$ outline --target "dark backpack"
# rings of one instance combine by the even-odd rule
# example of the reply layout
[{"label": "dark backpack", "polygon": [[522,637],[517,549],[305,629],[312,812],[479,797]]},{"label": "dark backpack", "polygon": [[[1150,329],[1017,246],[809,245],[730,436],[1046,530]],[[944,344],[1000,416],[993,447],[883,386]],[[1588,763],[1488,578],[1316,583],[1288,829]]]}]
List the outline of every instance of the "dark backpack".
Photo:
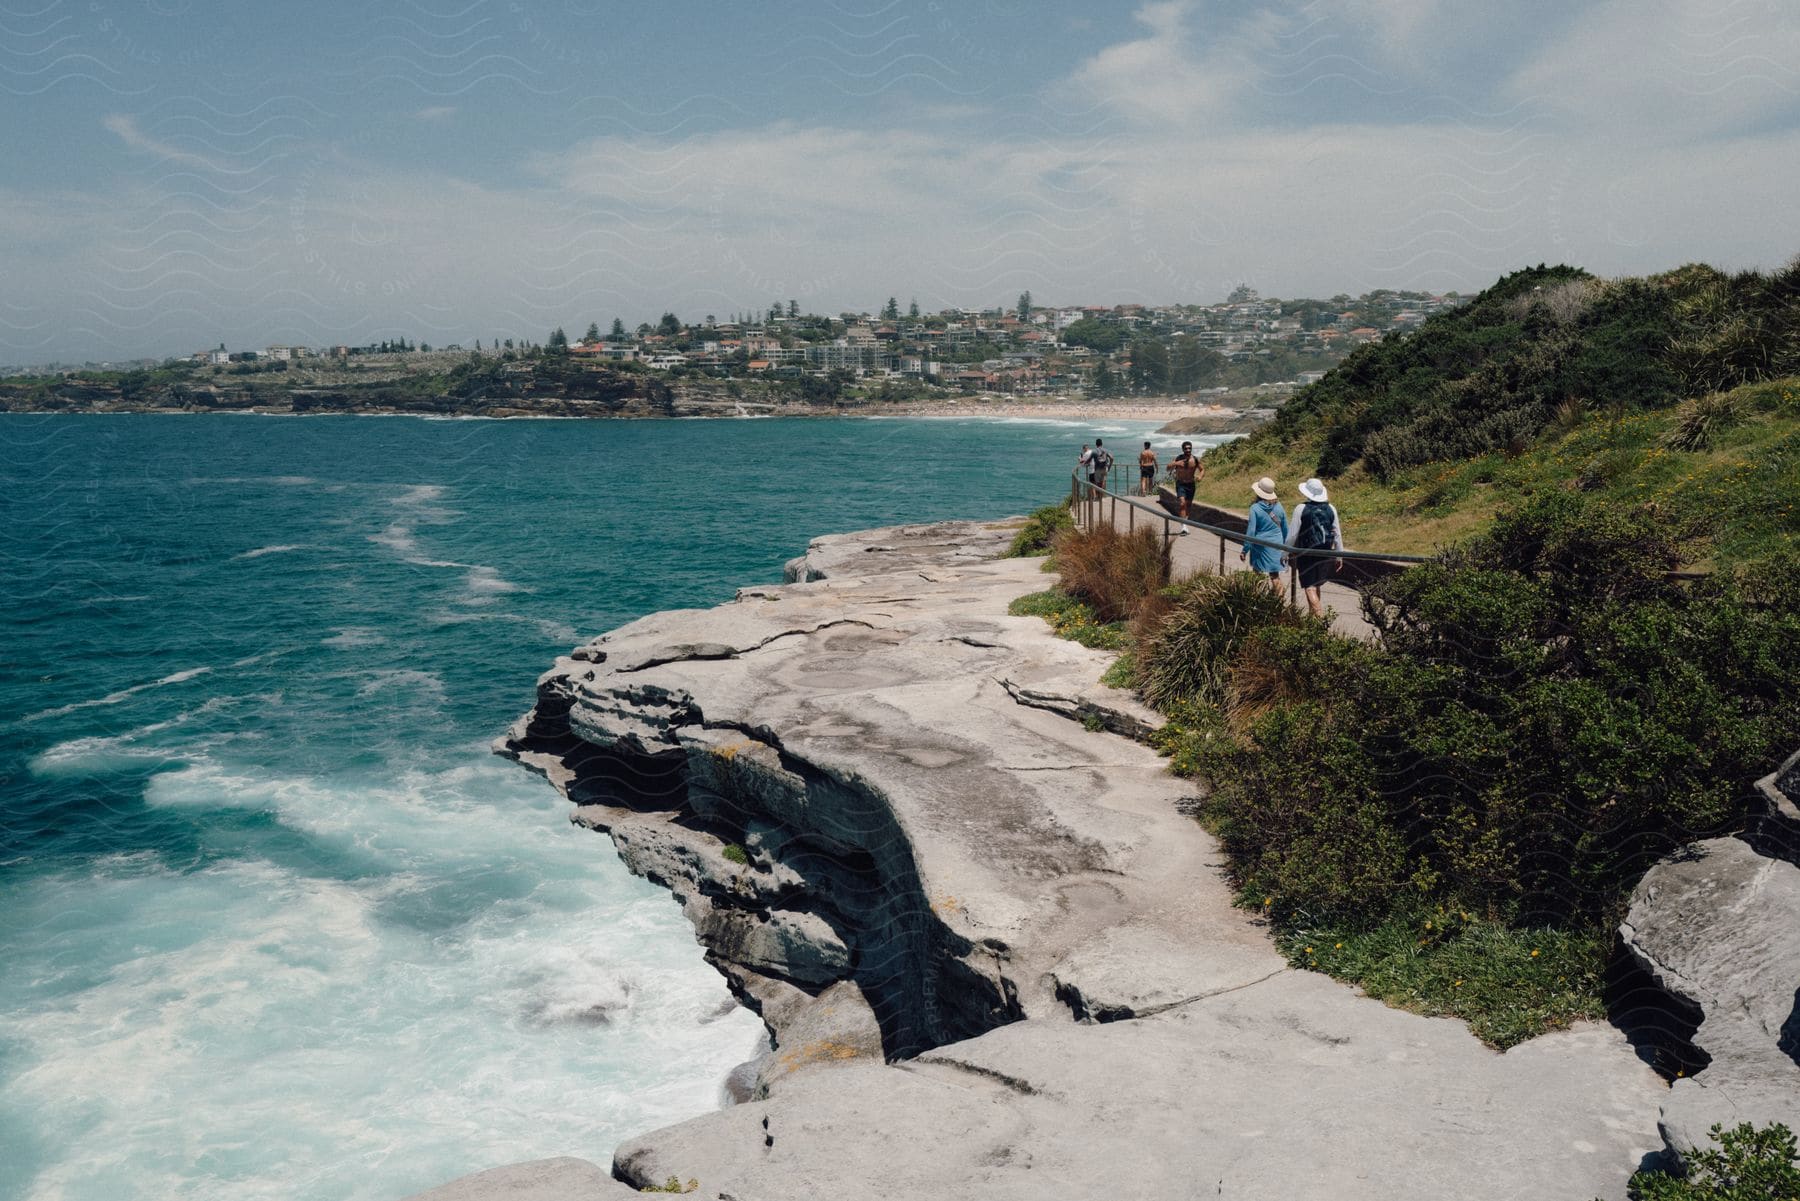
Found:
[{"label": "dark backpack", "polygon": [[1301,549],[1319,549],[1331,547],[1334,541],[1335,515],[1329,505],[1317,502],[1309,502],[1304,507],[1294,545]]},{"label": "dark backpack", "polygon": [[1103,447],[1095,447],[1090,462],[1090,468],[1093,472],[1104,474],[1111,466],[1114,457]]}]

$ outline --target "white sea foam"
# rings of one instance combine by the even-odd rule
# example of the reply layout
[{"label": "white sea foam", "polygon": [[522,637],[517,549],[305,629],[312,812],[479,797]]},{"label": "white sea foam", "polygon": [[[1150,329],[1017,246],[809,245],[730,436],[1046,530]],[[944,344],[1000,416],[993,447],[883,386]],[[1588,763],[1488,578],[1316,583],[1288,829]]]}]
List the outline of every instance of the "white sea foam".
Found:
[{"label": "white sea foam", "polygon": [[152,856],[116,856],[99,870],[39,877],[20,890],[0,950],[29,949],[34,962],[0,980],[0,1035],[28,1065],[8,1083],[9,1100],[48,1155],[25,1196],[37,1201],[153,1196],[201,1201],[338,1198],[386,1201],[497,1162],[565,1153],[603,1159],[623,1136],[711,1109],[725,1071],[758,1048],[761,1023],[741,1009],[719,1019],[724,983],[700,960],[684,920],[663,891],[629,876],[595,835],[569,827],[553,794],[508,766],[473,758],[452,768],[371,779],[268,775],[259,768],[208,762],[153,778],[152,804],[266,809],[312,848],[292,861],[238,857],[199,871],[158,869]]},{"label": "white sea foam", "polygon": [[372,629],[365,627],[337,627],[333,636],[320,641],[322,645],[340,648],[348,648],[380,644],[387,641],[385,636]]},{"label": "white sea foam", "polygon": [[559,643],[569,643],[578,639],[578,631],[571,625],[555,620],[508,612],[497,613],[487,612],[441,612],[428,615],[425,619],[435,625],[450,625],[486,621],[520,623],[535,626],[546,640]]},{"label": "white sea foam", "polygon": [[255,735],[232,732],[207,733],[173,743],[154,737],[224,710],[249,698],[239,697],[215,697],[192,709],[181,711],[172,718],[140,726],[119,734],[86,736],[57,743],[30,759],[27,766],[35,775],[46,776],[98,773],[161,763],[175,763],[192,759],[225,742],[248,738]]},{"label": "white sea foam", "polygon": [[283,544],[256,548],[233,556],[233,560],[240,560],[260,558],[268,555],[284,553],[305,549],[305,544]]},{"label": "white sea foam", "polygon": [[119,704],[144,691],[180,683],[214,671],[212,667],[205,666],[176,672],[154,681],[132,686],[94,699],[77,702],[27,715],[23,720],[28,722],[57,717],[92,707],[107,706]]}]

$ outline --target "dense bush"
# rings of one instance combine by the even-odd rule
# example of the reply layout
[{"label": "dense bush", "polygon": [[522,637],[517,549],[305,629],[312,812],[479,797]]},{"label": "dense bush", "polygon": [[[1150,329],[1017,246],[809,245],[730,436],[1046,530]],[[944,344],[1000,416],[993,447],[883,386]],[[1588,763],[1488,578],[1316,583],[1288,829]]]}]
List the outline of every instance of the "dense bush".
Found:
[{"label": "dense bush", "polygon": [[1139,689],[1151,704],[1165,710],[1180,702],[1203,701],[1216,704],[1224,701],[1228,669],[1239,648],[1257,629],[1274,624],[1289,624],[1300,620],[1281,595],[1271,589],[1263,576],[1248,571],[1223,575],[1199,574],[1168,591],[1168,604],[1151,627],[1140,634],[1142,664],[1138,674]]},{"label": "dense bush", "polygon": [[1640,1171],[1631,1177],[1629,1195],[1633,1201],[1790,1201],[1800,1197],[1800,1157],[1793,1132],[1779,1123],[1760,1129],[1743,1122],[1729,1131],[1716,1124],[1709,1131],[1718,1148],[1694,1149],[1686,1153],[1687,1174],[1684,1178],[1658,1171]]},{"label": "dense bush", "polygon": [[1800,371],[1800,264],[1800,259],[1781,272],[1725,274],[1696,265],[1649,278],[1600,281],[1573,267],[1538,267],[1509,274],[1465,306],[1435,315],[1414,333],[1360,348],[1323,379],[1297,393],[1268,427],[1242,442],[1211,452],[1226,464],[1246,461],[1267,446],[1318,445],[1317,474],[1335,477],[1360,460],[1382,482],[1425,463],[1464,460],[1495,452],[1518,453],[1570,411],[1596,407],[1619,411],[1663,408],[1683,399]]},{"label": "dense bush", "polygon": [[1053,537],[1062,531],[1074,529],[1074,524],[1067,503],[1058,502],[1035,510],[1030,514],[1010,545],[1005,557],[1025,557],[1050,553]]},{"label": "dense bush", "polygon": [[[1678,556],[1649,514],[1618,511],[1568,494],[1506,519],[1466,548],[1376,585],[1366,608],[1381,637],[1379,647],[1350,647],[1313,625],[1257,634],[1227,678],[1245,736],[1210,740],[1195,765],[1213,786],[1211,805],[1240,885],[1308,917],[1370,921],[1430,899],[1513,924],[1577,926],[1601,920],[1651,861],[1687,840],[1722,830],[1742,815],[1748,783],[1800,739],[1800,714],[1784,697],[1800,670],[1800,615],[1792,605],[1765,606],[1727,577],[1683,586],[1663,578]],[[1291,664],[1293,684],[1254,683],[1277,652]],[[1145,679],[1159,670],[1153,659],[1138,666]]]},{"label": "dense bush", "polygon": [[1167,567],[1160,534],[1149,525],[1127,534],[1107,525],[1097,525],[1089,529],[1067,529],[1055,535],[1052,541],[1055,571],[1059,572],[1062,590],[1092,606],[1102,623],[1132,619],[1146,600],[1159,590],[1166,579]]}]

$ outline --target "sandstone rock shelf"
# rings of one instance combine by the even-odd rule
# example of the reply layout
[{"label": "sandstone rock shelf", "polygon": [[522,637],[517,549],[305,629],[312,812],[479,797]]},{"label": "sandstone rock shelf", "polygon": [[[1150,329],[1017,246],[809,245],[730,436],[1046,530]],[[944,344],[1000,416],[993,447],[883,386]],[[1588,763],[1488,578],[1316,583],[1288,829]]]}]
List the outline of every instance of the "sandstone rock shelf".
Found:
[{"label": "sandstone rock shelf", "polygon": [[[790,585],[745,589],[727,606],[650,615],[574,650],[541,679],[537,706],[496,747],[543,774],[575,803],[574,820],[610,834],[623,860],[679,897],[711,959],[770,1027],[774,1051],[755,1067],[751,1101],[631,1141],[615,1152],[613,1176],[636,1185],[695,1178],[702,1197],[967,1197],[1620,1198],[1630,1172],[1663,1148],[1658,1112],[1672,1094],[1612,1026],[1588,1025],[1495,1054],[1457,1022],[1394,1011],[1318,974],[1289,970],[1252,918],[1231,906],[1214,841],[1178,810],[1186,789],[1148,748],[1124,735],[1156,722],[1131,698],[1097,683],[1110,656],[1053,637],[1040,620],[1005,616],[1010,599],[1045,586],[1036,561],[997,560],[1007,527],[953,522],[818,539],[789,569]],[[535,1181],[574,1169],[521,1167]]]}]

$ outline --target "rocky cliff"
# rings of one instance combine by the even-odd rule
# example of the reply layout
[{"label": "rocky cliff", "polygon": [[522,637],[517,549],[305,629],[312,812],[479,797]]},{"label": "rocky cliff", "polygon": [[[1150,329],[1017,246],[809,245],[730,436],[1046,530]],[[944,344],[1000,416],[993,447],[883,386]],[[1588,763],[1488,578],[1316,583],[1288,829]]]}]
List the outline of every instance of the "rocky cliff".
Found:
[{"label": "rocky cliff", "polygon": [[[1180,811],[1184,787],[1134,735],[1154,718],[1097,680],[1109,656],[1054,638],[1040,620],[1005,617],[1007,602],[1046,583],[1035,562],[994,559],[1010,530],[962,522],[819,539],[790,569],[790,585],[749,589],[715,610],[654,614],[574,650],[540,681],[538,705],[497,747],[542,773],[575,803],[574,820],[609,833],[625,862],[677,894],[714,962],[771,1028],[773,1051],[747,1075],[748,1101],[619,1147],[612,1174],[633,1184],[696,1179],[705,1198],[854,1197],[1621,1197],[1630,1172],[1664,1148],[1658,1114],[1673,1095],[1613,1026],[1583,1026],[1495,1054],[1457,1022],[1394,1011],[1320,975],[1288,969],[1251,918],[1232,906],[1212,839]],[[568,1167],[524,1173],[552,1181]]]}]

